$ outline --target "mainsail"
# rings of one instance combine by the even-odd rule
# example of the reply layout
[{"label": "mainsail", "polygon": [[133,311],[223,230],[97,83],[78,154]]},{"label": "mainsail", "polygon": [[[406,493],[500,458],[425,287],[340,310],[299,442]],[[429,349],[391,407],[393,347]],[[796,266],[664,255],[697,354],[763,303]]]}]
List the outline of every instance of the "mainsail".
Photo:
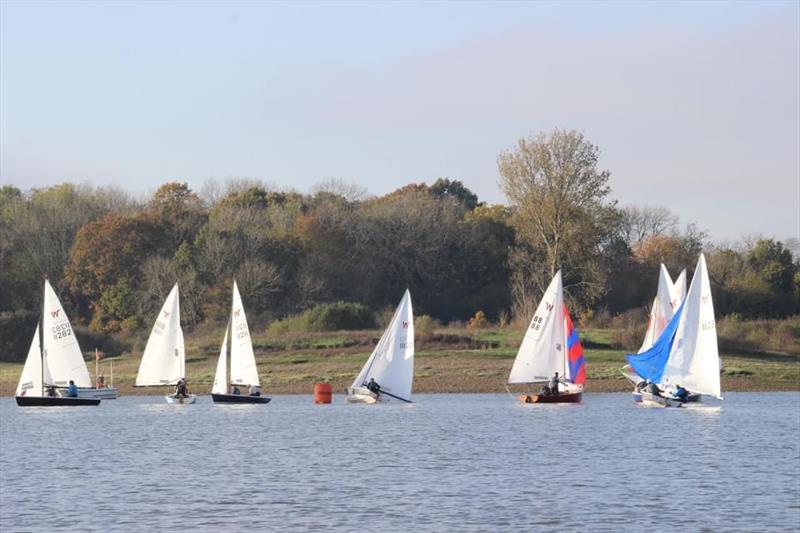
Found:
[{"label": "mainsail", "polygon": [[397,308],[389,325],[359,374],[352,384],[352,388],[362,388],[373,378],[384,391],[406,400],[410,400],[413,378],[414,348],[414,333],[413,314],[410,293],[406,290],[402,299]]},{"label": "mainsail", "polygon": [[136,380],[136,386],[172,385],[185,375],[185,361],[183,335],[180,325],[179,292],[177,282],[167,297],[153,327],[144,352]]},{"label": "mainsail", "polygon": [[231,327],[231,373],[230,380],[232,384],[251,385],[259,386],[260,384],[248,325],[237,284],[234,279],[233,289],[232,306],[230,321]]},{"label": "mainsail", "polygon": [[71,379],[79,387],[92,387],[92,382],[78,343],[66,314],[57,296],[48,280],[45,280],[44,297],[44,307],[42,321],[43,353],[44,365],[48,370],[50,381],[46,383],[65,387]]},{"label": "mainsail", "polygon": [[673,309],[677,309],[683,302],[686,297],[687,293],[687,287],[686,280],[687,276],[686,269],[683,269],[674,284],[674,292],[675,298],[672,305]]},{"label": "mainsail", "polygon": [[657,293],[652,305],[645,335],[642,346],[639,350],[639,353],[649,350],[662,333],[673,316],[674,310],[673,304],[676,300],[675,289],[665,265],[661,263],[659,276]]},{"label": "mainsail", "polygon": [[548,381],[555,371],[565,374],[565,356],[564,352],[565,328],[563,296],[561,271],[558,271],[545,292],[537,308],[521,344],[508,379],[509,384],[530,383]]}]

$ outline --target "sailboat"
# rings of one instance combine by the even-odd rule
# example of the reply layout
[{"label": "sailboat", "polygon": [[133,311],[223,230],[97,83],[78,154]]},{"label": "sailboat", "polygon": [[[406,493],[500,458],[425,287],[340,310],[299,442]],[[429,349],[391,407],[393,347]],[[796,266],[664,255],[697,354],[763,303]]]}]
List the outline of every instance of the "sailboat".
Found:
[{"label": "sailboat", "polygon": [[542,297],[521,344],[510,373],[507,384],[530,384],[547,382],[557,371],[563,380],[558,385],[558,394],[529,394],[518,397],[525,403],[579,403],[582,399],[583,386],[585,382],[585,361],[579,337],[563,300],[562,274],[559,269]]},{"label": "sailboat", "polygon": [[218,360],[212,391],[212,398],[214,403],[252,403],[265,404],[270,402],[270,398],[254,394],[227,394],[227,369],[228,333],[231,332],[230,367],[230,382],[232,387],[246,386],[258,389],[260,385],[249,329],[237,284],[234,279],[231,314],[225,332]]},{"label": "sailboat", "polygon": [[[669,323],[680,302],[680,298],[663,262],[660,267],[657,292],[650,309],[650,314],[644,339],[638,353],[642,353],[650,349]],[[640,383],[643,378],[637,374],[630,365],[626,365],[619,371],[634,385]],[[685,288],[685,269],[682,274]]]},{"label": "sailboat", "polygon": [[[708,394],[721,400],[720,365],[713,305],[705,256],[701,254],[692,281],[685,299],[660,337],[650,349],[642,353],[626,355],[627,360],[638,375],[668,391],[680,386],[695,394]],[[636,392],[634,400],[648,407],[666,407],[680,404],[675,399],[645,392]]]},{"label": "sailboat", "polygon": [[394,400],[410,403],[413,379],[414,349],[414,327],[412,306],[410,292],[406,290],[388,326],[365,364],[347,392],[346,400],[350,403],[367,403],[390,402]]},{"label": "sailboat", "polygon": [[58,298],[49,281],[45,279],[43,306],[40,321],[37,325],[16,391],[15,398],[18,406],[42,406],[99,405],[100,398],[70,397],[62,394],[63,387],[67,386],[71,379],[78,387],[91,388],[91,380],[81,351],[67,316]]},{"label": "sailboat", "polygon": [[[180,324],[179,293],[177,282],[168,295],[157,317],[146,345],[135,383],[136,386],[164,386],[177,385],[180,380],[185,378],[185,351],[183,334]],[[196,395],[190,394],[184,398],[174,394],[164,396],[167,403],[193,404],[196,400]]]}]

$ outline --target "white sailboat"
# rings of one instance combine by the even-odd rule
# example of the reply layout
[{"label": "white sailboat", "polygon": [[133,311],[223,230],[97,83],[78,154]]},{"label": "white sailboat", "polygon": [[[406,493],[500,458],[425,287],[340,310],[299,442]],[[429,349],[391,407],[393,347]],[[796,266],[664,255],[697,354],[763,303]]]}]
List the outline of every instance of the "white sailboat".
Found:
[{"label": "white sailboat", "polygon": [[661,334],[671,319],[677,307],[672,307],[678,299],[674,285],[663,262],[660,266],[657,294],[652,304],[646,332],[642,345],[638,352],[639,353],[646,351],[651,347]]},{"label": "white sailboat", "polygon": [[[136,380],[135,386],[173,386],[178,385],[179,381],[185,379],[185,352],[183,332],[180,323],[179,292],[177,282],[167,297],[154,324],[144,352]],[[196,395],[188,394],[184,397],[176,394],[164,396],[168,403],[190,404],[196,402]]]},{"label": "white sailboat", "polygon": [[413,379],[414,349],[414,332],[413,313],[410,292],[406,290],[389,324],[375,348],[351,386],[348,388],[347,403],[375,403],[396,400],[410,403]]},{"label": "white sailboat", "polygon": [[[680,298],[663,262],[660,267],[657,292],[652,304],[644,338],[638,353],[642,353],[650,349],[669,323],[682,298]],[[643,380],[628,364],[619,370],[634,386]],[[683,275],[685,288],[685,269]]]},{"label": "white sailboat", "polygon": [[[270,398],[261,396],[260,390],[260,383],[247,321],[237,284],[234,279],[231,313],[225,332],[218,360],[212,391],[212,398],[214,403],[254,403],[265,404],[270,402]],[[229,329],[231,333],[230,364],[230,383],[236,392],[241,387],[249,387],[251,392],[244,394],[238,393],[228,394],[227,359]]]},{"label": "white sailboat", "polygon": [[[685,299],[678,311],[651,349],[639,354],[630,354],[626,357],[637,374],[668,391],[681,387],[696,394],[705,394],[721,399],[720,363],[712,297],[705,257],[701,254],[692,281]],[[659,396],[644,392],[635,398],[645,406],[666,406],[672,403]]]},{"label": "white sailboat", "polygon": [[45,280],[43,306],[40,323],[37,325],[15,395],[18,406],[91,405],[98,405],[101,399],[92,397],[68,396],[63,392],[71,380],[79,388],[91,389],[91,380],[78,343],[66,314],[56,294],[48,280]]},{"label": "white sailboat", "polygon": [[547,288],[539,304],[523,339],[511,370],[507,384],[530,384],[548,382],[555,373],[559,373],[558,393],[540,394],[526,394],[518,398],[525,403],[576,403],[581,401],[585,376],[585,361],[579,337],[564,303],[561,271],[558,271]]}]

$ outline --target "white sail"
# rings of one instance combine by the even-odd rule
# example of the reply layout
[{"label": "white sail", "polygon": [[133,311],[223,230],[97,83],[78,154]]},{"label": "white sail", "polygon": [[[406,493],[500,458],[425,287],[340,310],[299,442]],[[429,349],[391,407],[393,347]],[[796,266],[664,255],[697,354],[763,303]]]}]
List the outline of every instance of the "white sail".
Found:
[{"label": "white sail", "polygon": [[38,397],[43,396],[43,386],[42,382],[43,378],[42,360],[39,342],[39,326],[38,323],[33,338],[16,391],[16,396],[34,396]]},{"label": "white sail", "polygon": [[414,333],[413,314],[410,293],[406,290],[389,325],[351,387],[356,388],[363,388],[372,378],[380,385],[381,389],[403,399],[410,400],[413,380],[414,346]]},{"label": "white sail", "polygon": [[660,266],[660,270],[657,293],[652,305],[645,335],[642,345],[638,353],[641,353],[650,349],[666,327],[669,322],[672,318],[674,313],[673,303],[676,298],[674,285],[663,262]]},{"label": "white sail", "polygon": [[211,392],[215,394],[227,394],[227,355],[228,333],[228,326],[226,326],[223,342],[220,351],[213,384]]},{"label": "white sail", "polygon": [[546,381],[556,372],[565,375],[566,358],[565,345],[565,327],[562,282],[561,271],[558,271],[545,292],[538,306],[520,347],[508,379],[508,384],[530,383]]},{"label": "white sail", "polygon": [[92,387],[93,385],[80,348],[67,316],[56,294],[47,280],[45,280],[44,299],[44,306],[42,324],[44,364],[48,371],[51,381],[47,383],[65,387],[71,379],[79,387]]},{"label": "white sail", "polygon": [[677,310],[680,305],[686,297],[687,294],[686,271],[684,268],[674,283],[674,299],[672,303],[673,311]]},{"label": "white sail", "polygon": [[231,318],[231,384],[260,385],[249,329],[240,294],[237,285],[234,279]]},{"label": "white sail", "polygon": [[714,312],[705,258],[702,253],[685,300],[672,347],[664,371],[662,382],[666,385],[680,385],[688,390],[721,398],[720,373],[720,361],[718,351]]},{"label": "white sail", "polygon": [[180,326],[179,295],[177,282],[166,299],[153,327],[144,352],[136,380],[136,386],[174,385],[185,373],[183,335]]}]

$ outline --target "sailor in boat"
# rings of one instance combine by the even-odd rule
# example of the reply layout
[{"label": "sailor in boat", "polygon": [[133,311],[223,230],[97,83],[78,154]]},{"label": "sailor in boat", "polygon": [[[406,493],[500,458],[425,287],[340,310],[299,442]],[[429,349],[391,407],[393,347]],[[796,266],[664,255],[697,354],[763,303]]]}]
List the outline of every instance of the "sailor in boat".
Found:
[{"label": "sailor in boat", "polygon": [[377,399],[380,397],[381,389],[380,385],[373,379],[375,378],[370,378],[370,381],[366,384],[366,388],[371,392],[375,394]]},{"label": "sailor in boat", "polygon": [[554,395],[559,395],[559,383],[562,382],[558,372],[555,372],[553,378],[552,376],[547,387],[545,388],[546,390],[545,394]]},{"label": "sailor in boat", "polygon": [[188,397],[188,386],[186,378],[180,378],[176,385],[175,396],[178,398],[184,399]]},{"label": "sailor in boat", "polygon": [[96,388],[100,389],[101,388],[106,388],[106,386],[103,375],[99,375],[96,382]]},{"label": "sailor in boat", "polygon": [[260,386],[256,385],[251,385],[249,389],[249,395],[252,396],[261,396]]},{"label": "sailor in boat", "polygon": [[684,388],[680,385],[678,385],[672,395],[674,399],[682,402],[686,402],[689,396],[689,392]]},{"label": "sailor in boat", "polygon": [[70,397],[77,397],[78,395],[78,391],[77,387],[74,382],[74,380],[69,380],[69,385],[67,391],[67,396]]},{"label": "sailor in boat", "polygon": [[55,397],[56,395],[56,391],[55,386],[51,385],[49,385],[48,387],[47,385],[46,395],[49,397]]},{"label": "sailor in boat", "polygon": [[656,384],[648,380],[648,381],[643,390],[645,392],[651,394],[655,396],[661,397],[663,392]]},{"label": "sailor in boat", "polygon": [[234,395],[240,395],[241,393],[240,389],[235,385],[231,385],[231,394]]}]

